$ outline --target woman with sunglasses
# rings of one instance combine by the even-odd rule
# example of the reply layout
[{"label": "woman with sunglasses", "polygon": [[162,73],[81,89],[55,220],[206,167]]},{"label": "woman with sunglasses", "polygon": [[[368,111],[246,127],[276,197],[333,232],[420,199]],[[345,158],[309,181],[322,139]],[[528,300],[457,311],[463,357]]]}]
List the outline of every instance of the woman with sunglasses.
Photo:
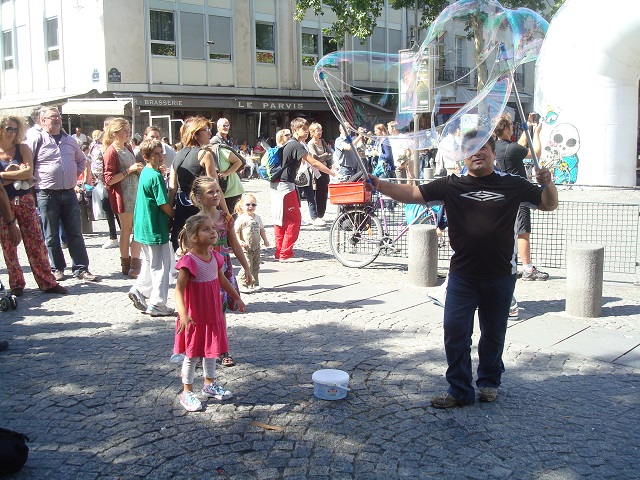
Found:
[{"label": "woman with sunglasses", "polygon": [[[193,205],[189,198],[193,182],[198,177],[204,175],[218,179],[216,164],[210,145],[211,133],[209,120],[202,116],[188,117],[182,126],[180,131],[183,148],[177,152],[170,171],[168,192],[170,205],[175,205],[175,212],[171,232],[171,241],[175,252],[179,248],[178,236],[188,218],[195,214],[199,213],[199,209]],[[224,212],[229,213],[225,199],[221,198],[220,206]]]},{"label": "woman with sunglasses", "polygon": [[0,239],[9,278],[9,283],[12,294],[16,296],[22,296],[26,284],[23,272],[18,259],[17,246],[11,239],[9,228],[15,228],[16,220],[22,235],[25,251],[35,280],[39,288],[46,293],[67,294],[67,289],[58,284],[52,272],[39,218],[31,188],[33,173],[32,153],[27,145],[22,143],[25,137],[26,126],[21,118],[14,116],[0,117],[0,177],[10,201],[13,219],[8,225],[4,222],[0,222]]}]

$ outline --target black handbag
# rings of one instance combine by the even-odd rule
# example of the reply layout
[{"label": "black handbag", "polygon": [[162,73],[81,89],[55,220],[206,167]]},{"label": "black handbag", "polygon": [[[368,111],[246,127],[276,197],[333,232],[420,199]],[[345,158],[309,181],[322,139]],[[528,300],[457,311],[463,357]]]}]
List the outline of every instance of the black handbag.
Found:
[{"label": "black handbag", "polygon": [[7,429],[0,428],[0,476],[11,474],[17,472],[22,469],[28,458],[29,449],[26,443],[31,440],[24,434]]},{"label": "black handbag", "polygon": [[228,179],[223,177],[218,176],[218,182],[221,189],[223,193],[227,193],[226,192],[228,185]]}]

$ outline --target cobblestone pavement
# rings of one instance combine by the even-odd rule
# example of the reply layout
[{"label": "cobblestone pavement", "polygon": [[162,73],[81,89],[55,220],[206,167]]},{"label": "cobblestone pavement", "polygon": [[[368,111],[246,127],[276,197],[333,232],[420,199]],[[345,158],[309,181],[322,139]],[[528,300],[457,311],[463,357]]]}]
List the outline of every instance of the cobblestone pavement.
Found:
[{"label": "cobblestone pavement", "polygon": [[[209,400],[203,412],[187,414],[179,404],[179,365],[169,364],[175,319],[153,319],[135,310],[125,295],[131,283],[119,274],[118,250],[101,250],[107,224],[96,222],[96,234],[87,236],[92,272],[104,276],[98,285],[65,280],[71,294],[54,298],[33,290],[33,278],[27,273],[28,288],[16,311],[0,312],[0,337],[11,341],[10,349],[0,354],[0,425],[30,435],[30,461],[14,479],[81,479],[190,478],[273,479],[518,478],[527,479],[638,478],[640,426],[639,368],[537,345],[533,342],[509,340],[504,357],[506,372],[497,402],[441,411],[429,407],[429,398],[446,390],[441,310],[431,305],[403,314],[355,306],[331,297],[332,285],[356,284],[366,299],[368,289],[385,287],[408,300],[425,296],[422,290],[406,285],[406,266],[378,262],[365,269],[345,269],[329,255],[327,228],[304,228],[298,246],[308,262],[286,266],[287,272],[324,281],[328,293],[321,298],[310,293],[311,280],[246,296],[248,313],[228,315],[230,349],[238,365],[218,370],[219,379],[235,396],[224,402]],[[602,329],[636,335],[640,329],[640,293],[631,281],[614,279],[605,283],[603,317],[592,320]],[[517,282],[524,315],[532,318],[553,311],[561,319],[564,278],[559,271],[549,283]],[[350,372],[352,389],[343,401],[325,401],[314,398],[310,375],[319,368],[337,368]],[[257,194],[263,219],[270,220],[266,183],[254,181],[244,185]],[[276,278],[283,267],[267,260],[263,265],[263,277]],[[282,432],[251,425],[251,421],[281,427]]]}]

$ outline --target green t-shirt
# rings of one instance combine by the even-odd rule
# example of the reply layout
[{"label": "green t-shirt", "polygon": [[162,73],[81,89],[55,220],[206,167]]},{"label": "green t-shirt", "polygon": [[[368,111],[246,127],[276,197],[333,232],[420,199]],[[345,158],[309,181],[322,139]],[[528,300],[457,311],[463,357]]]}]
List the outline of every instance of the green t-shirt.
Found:
[{"label": "green t-shirt", "polygon": [[134,213],[134,239],[140,243],[148,245],[163,245],[169,241],[168,221],[168,217],[159,207],[164,204],[168,204],[167,190],[164,178],[159,172],[148,166],[142,170],[139,180]]},{"label": "green t-shirt", "polygon": [[[244,189],[237,173],[232,173],[227,179],[228,182],[227,189],[224,194],[224,198],[228,198],[240,195],[244,193]],[[219,163],[221,172],[225,172],[230,168],[231,164],[229,160],[230,150],[220,145],[218,152]]]}]

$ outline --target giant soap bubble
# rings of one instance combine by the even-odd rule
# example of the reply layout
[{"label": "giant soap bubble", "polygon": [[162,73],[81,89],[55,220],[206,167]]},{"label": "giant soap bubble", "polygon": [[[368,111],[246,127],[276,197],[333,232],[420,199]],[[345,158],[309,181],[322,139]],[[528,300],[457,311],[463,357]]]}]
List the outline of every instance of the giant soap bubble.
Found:
[{"label": "giant soap bubble", "polygon": [[[353,132],[365,120],[359,112],[363,96],[387,111],[384,116],[393,116],[404,139],[417,149],[439,147],[458,160],[472,155],[481,148],[492,133],[499,117],[504,112],[512,90],[512,73],[522,64],[536,60],[548,26],[547,22],[535,12],[522,8],[515,10],[506,9],[495,0],[462,0],[445,9],[428,29],[426,38],[419,49],[390,54],[361,51],[341,51],[332,53],[322,58],[315,67],[315,78],[336,117]],[[458,82],[473,86],[479,73],[483,79],[477,94],[453,115],[435,128],[440,96],[450,95]],[[443,40],[445,32],[458,32],[462,35],[475,34],[475,68],[469,69],[446,70],[446,66],[456,62],[456,51],[446,51]],[[414,113],[432,112],[431,127],[416,130],[410,126]],[[461,135],[471,130],[476,130],[473,141],[460,142]],[[373,87],[382,84],[390,86],[383,92]]]}]

